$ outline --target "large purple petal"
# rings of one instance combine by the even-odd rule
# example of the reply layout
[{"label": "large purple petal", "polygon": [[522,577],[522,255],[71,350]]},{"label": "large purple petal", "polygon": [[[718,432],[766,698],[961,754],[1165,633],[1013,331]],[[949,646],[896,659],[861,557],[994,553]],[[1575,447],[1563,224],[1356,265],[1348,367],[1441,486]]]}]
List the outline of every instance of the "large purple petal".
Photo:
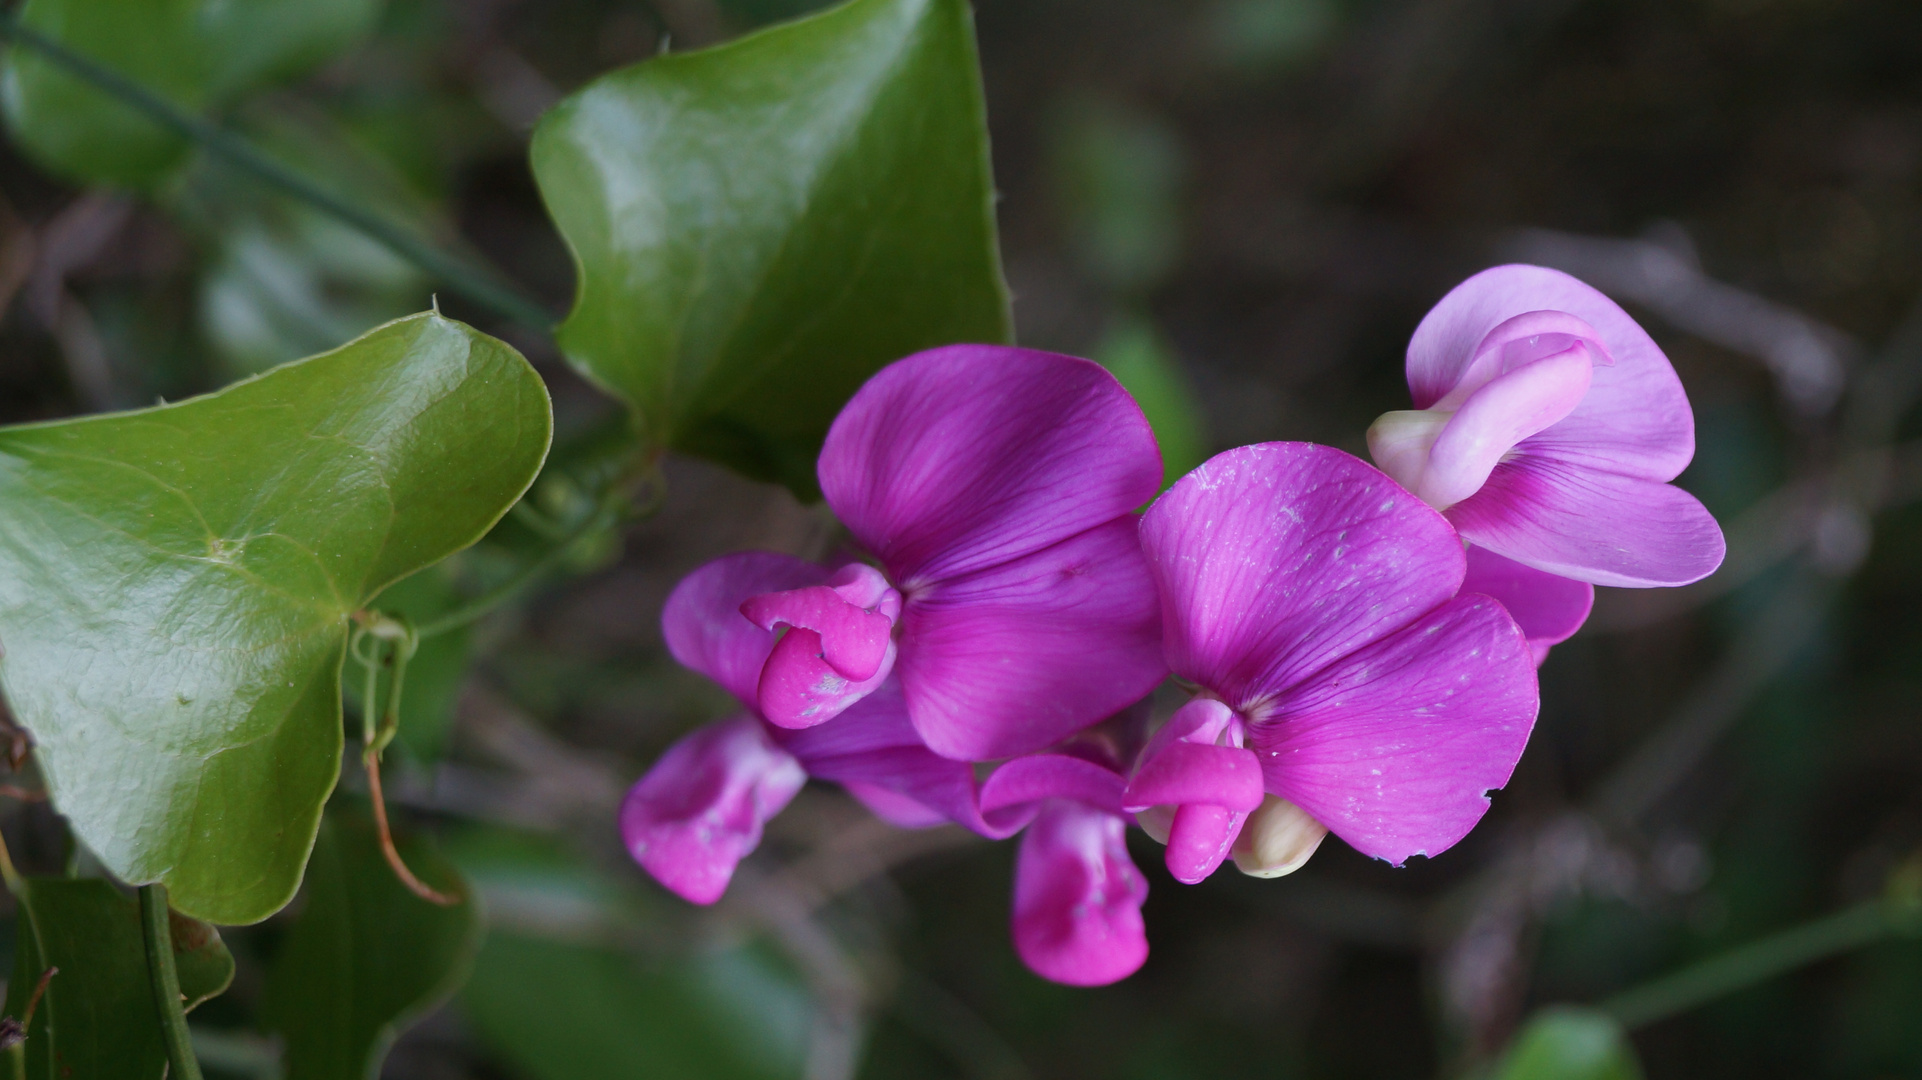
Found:
[{"label": "large purple petal", "polygon": [[1537,666],[1544,662],[1550,648],[1572,636],[1585,623],[1594,602],[1594,585],[1529,568],[1476,545],[1467,550],[1467,574],[1461,589],[1464,594],[1475,593],[1491,596],[1502,604],[1526,635]]},{"label": "large purple petal", "polygon": [[760,673],[775,643],[775,634],[756,625],[740,613],[741,604],[756,595],[797,589],[825,582],[831,573],[824,567],[789,556],[770,552],[750,551],[721,557],[698,568],[679,583],[663,606],[662,623],[667,647],[677,661],[715,681],[750,708],[757,708]]},{"label": "large purple petal", "polygon": [[1155,495],[1162,469],[1153,434],[1139,408],[1114,378],[1091,361],[1026,349],[959,344],[916,354],[881,370],[853,397],[832,426],[818,464],[824,497],[859,542],[883,561],[896,585],[906,589],[984,569],[1040,550],[1131,511]]},{"label": "large purple petal", "polygon": [[1016,869],[1012,931],[1017,953],[1036,974],[1060,983],[1079,986],[1107,985],[1133,973],[1145,962],[1148,949],[1141,909],[1148,885],[1126,851],[1124,819],[1077,802],[1060,800],[1050,802],[1023,834]]},{"label": "large purple petal", "polygon": [[[889,681],[843,713],[834,723],[800,730],[769,729],[773,738],[799,761],[811,776],[843,784],[886,819],[901,824],[948,820],[994,840],[1012,835],[1026,819],[998,819],[992,824],[983,818],[975,773],[968,763],[941,757],[928,750],[909,721],[898,682]],[[930,816],[914,819],[903,801],[919,805]]]},{"label": "large purple petal", "polygon": [[1436,855],[1462,838],[1488,809],[1487,791],[1505,785],[1529,737],[1539,704],[1532,655],[1520,630],[1499,604],[1482,595],[1457,598],[1399,633],[1357,651],[1279,695],[1250,726],[1249,741],[1261,758],[1268,791],[1292,802],[1364,854],[1399,864],[1414,854]]},{"label": "large purple petal", "polygon": [[1113,814],[1120,814],[1125,781],[1119,773],[1087,759],[1067,754],[1047,753],[1018,757],[998,767],[982,785],[981,803],[984,813],[998,815],[1053,800],[1071,800]]},{"label": "large purple petal", "polygon": [[1447,521],[1381,472],[1342,451],[1304,443],[1272,443],[1239,448],[1216,456],[1173,486],[1142,519],[1141,542],[1160,588],[1165,652],[1173,671],[1214,691],[1238,709],[1244,709],[1372,640],[1393,632],[1455,594],[1465,572],[1461,543]]},{"label": "large purple petal", "polygon": [[693,903],[708,904],[720,899],[737,864],[758,845],[765,821],[783,809],[807,780],[800,763],[770,740],[761,722],[747,716],[701,728],[675,743],[630,790],[620,811],[621,832],[632,857],[664,886]]},{"label": "large purple petal", "polygon": [[1523,456],[1497,466],[1480,492],[1446,511],[1463,537],[1507,558],[1548,573],[1600,585],[1642,587],[1683,585],[1705,577],[1721,565],[1726,546],[1719,525],[1697,499],[1673,485],[1588,469],[1561,462]]},{"label": "large purple petal", "polygon": [[1665,482],[1679,474],[1693,456],[1694,422],[1684,390],[1666,356],[1636,321],[1602,293],[1562,272],[1536,266],[1506,265],[1483,271],[1453,289],[1428,313],[1414,333],[1407,353],[1407,375],[1416,408],[1426,409],[1442,398],[1465,376],[1482,341],[1501,324],[1521,314],[1543,311],[1566,312],[1594,328],[1615,364],[1595,367],[1589,392],[1571,414],[1531,440],[1543,453],[1624,474]]},{"label": "large purple petal", "polygon": [[965,760],[991,760],[1035,751],[1113,714],[1147,694],[1165,676],[1154,587],[1136,539],[1137,518],[1124,516],[1025,557],[962,577],[946,579],[908,598],[896,668],[916,727],[934,752]]}]

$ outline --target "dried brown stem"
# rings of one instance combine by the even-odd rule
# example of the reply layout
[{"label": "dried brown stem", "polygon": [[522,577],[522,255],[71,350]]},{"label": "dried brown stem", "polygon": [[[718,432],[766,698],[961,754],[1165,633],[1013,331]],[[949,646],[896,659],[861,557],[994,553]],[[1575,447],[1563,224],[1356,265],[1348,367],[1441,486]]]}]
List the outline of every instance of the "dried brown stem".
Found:
[{"label": "dried brown stem", "polygon": [[400,855],[393,840],[386,811],[377,756],[370,753],[363,756],[369,786],[369,790],[382,853],[398,879],[412,892],[424,900],[442,906],[452,906],[460,902],[460,897],[437,891],[419,879],[407,866]]}]

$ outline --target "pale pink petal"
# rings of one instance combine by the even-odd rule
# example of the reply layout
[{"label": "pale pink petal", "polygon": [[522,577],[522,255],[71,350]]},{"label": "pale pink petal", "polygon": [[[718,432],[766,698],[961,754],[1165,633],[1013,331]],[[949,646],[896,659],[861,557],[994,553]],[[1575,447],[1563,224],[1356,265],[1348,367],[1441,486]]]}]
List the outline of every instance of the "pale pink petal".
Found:
[{"label": "pale pink petal", "polygon": [[934,752],[965,760],[991,760],[1035,751],[1113,714],[1146,695],[1164,676],[1156,597],[1136,536],[1136,518],[1126,516],[1014,561],[940,582],[910,597],[904,609],[900,656],[896,665],[916,727]]},{"label": "pale pink petal", "polygon": [[852,398],[830,429],[818,464],[825,498],[856,539],[883,562],[896,585],[908,591],[926,583],[975,572],[1040,550],[1141,506],[1160,485],[1161,462],[1152,432],[1136,403],[1112,376],[1091,361],[1032,350],[986,345],[955,345],[917,354],[882,369]]},{"label": "pale pink petal", "polygon": [[834,723],[801,730],[771,730],[770,735],[814,777],[842,784],[885,819],[911,828],[947,820],[995,840],[1014,834],[1027,818],[1000,816],[992,823],[983,819],[978,784],[971,764],[934,755],[921,741],[907,717],[898,682],[890,681],[849,709]]},{"label": "pale pink petal", "polygon": [[819,565],[777,553],[754,551],[723,556],[704,565],[683,579],[668,597],[661,619],[668,650],[679,663],[712,679],[749,707],[757,707],[759,678],[775,641],[775,635],[753,624],[739,612],[743,602],[756,595],[819,585],[828,579],[829,571]]},{"label": "pale pink petal", "polygon": [[1693,417],[1683,388],[1666,356],[1635,320],[1600,292],[1559,270],[1510,264],[1481,272],[1450,291],[1420,323],[1408,347],[1407,376],[1417,409],[1425,409],[1439,401],[1468,374],[1483,341],[1500,325],[1519,315],[1544,311],[1568,313],[1593,328],[1614,364],[1595,368],[1588,394],[1568,417],[1534,438],[1544,451],[1592,466],[1662,482],[1677,476],[1693,456],[1694,441]]},{"label": "pale pink petal", "polygon": [[1239,710],[1405,624],[1456,594],[1464,571],[1462,546],[1444,518],[1379,471],[1342,451],[1304,443],[1273,443],[1244,447],[1218,455],[1175,484],[1144,516],[1140,538],[1160,588],[1165,652],[1173,671],[1216,692]]},{"label": "pale pink petal", "polygon": [[1484,596],[1461,596],[1389,637],[1347,656],[1277,696],[1249,726],[1249,743],[1261,759],[1268,791],[1295,804],[1361,852],[1399,865],[1412,855],[1436,855],[1463,837],[1488,809],[1487,792],[1505,785],[1526,743],[1537,713],[1538,697],[1532,655],[1520,630],[1499,604]]},{"label": "pale pink petal", "polygon": [[1471,394],[1440,432],[1433,445],[1416,494],[1431,505],[1446,508],[1480,490],[1493,468],[1516,444],[1570,415],[1589,389],[1593,367],[1587,350],[1576,348],[1532,362],[1500,375]]},{"label": "pale pink petal", "polygon": [[1529,455],[1498,465],[1481,491],[1446,512],[1464,538],[1507,558],[1545,572],[1594,584],[1627,587],[1676,586],[1699,580],[1717,569],[1726,551],[1720,527],[1697,499],[1673,485],[1588,469]]},{"label": "pale pink petal", "polygon": [[1467,574],[1461,589],[1464,594],[1477,593],[1490,596],[1500,602],[1525,633],[1538,666],[1545,660],[1550,648],[1572,636],[1585,623],[1594,602],[1594,585],[1529,568],[1476,545],[1467,550]]},{"label": "pale pink petal", "polygon": [[1612,367],[1615,361],[1595,327],[1567,312],[1541,309],[1512,316],[1490,330],[1473,350],[1473,358],[1450,390],[1428,407],[1448,411],[1459,409],[1468,397],[1497,377],[1542,359],[1563,354],[1584,356],[1594,363]]},{"label": "pale pink petal", "polygon": [[674,744],[628,792],[620,813],[621,833],[633,858],[667,888],[693,903],[711,904],[721,897],[737,864],[759,844],[764,823],[783,808],[806,782],[801,764],[772,741],[758,720],[743,717],[701,728]]},{"label": "pale pink petal", "polygon": [[1107,985],[1134,973],[1145,961],[1148,949],[1141,909],[1148,885],[1127,852],[1124,819],[1071,800],[1050,801],[1023,834],[1016,869],[1012,929],[1016,952],[1035,973],[1056,982],[1078,986]]}]

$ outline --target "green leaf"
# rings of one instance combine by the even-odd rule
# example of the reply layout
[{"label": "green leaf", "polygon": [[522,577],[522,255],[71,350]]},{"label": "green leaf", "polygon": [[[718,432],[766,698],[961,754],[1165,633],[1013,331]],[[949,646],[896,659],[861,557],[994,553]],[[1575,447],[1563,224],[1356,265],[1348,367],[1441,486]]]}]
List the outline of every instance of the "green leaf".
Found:
[{"label": "green leaf", "polygon": [[[48,966],[58,969],[36,1011],[23,1048],[27,1077],[61,1080],[71,1077],[160,1078],[165,1068],[165,1051],[148,973],[138,902],[104,880],[29,878],[19,884],[15,963],[5,1004],[6,1015],[19,1018],[36,983]],[[225,990],[234,978],[234,962],[216,930],[207,924],[170,911],[170,923],[180,988],[188,1010]]]},{"label": "green leaf", "polygon": [[298,885],[325,800],[337,778],[343,742],[339,678],[352,614],[391,583],[473,542],[513,504],[541,467],[552,425],[544,387],[530,365],[503,343],[435,314],[390,323],[341,348],[187,402],[124,414],[0,430],[0,637],[7,649],[0,672],[13,713],[31,730],[50,795],[82,841],[123,881],[165,882],[178,909],[219,924],[255,922],[285,905]]},{"label": "green leaf", "polygon": [[1164,489],[1206,460],[1210,451],[1203,414],[1177,359],[1159,333],[1145,320],[1129,317],[1114,325],[1097,348],[1094,357],[1118,379],[1140,405],[1156,436],[1164,464]]},{"label": "green leaf", "polygon": [[457,905],[442,908],[408,892],[382,857],[373,821],[364,811],[334,805],[322,826],[307,876],[308,897],[271,967],[262,1008],[268,1027],[284,1036],[287,1080],[361,1080],[379,1075],[381,1062],[399,1032],[451,995],[464,979],[482,935],[479,915],[459,871],[424,840],[397,834],[396,845],[410,869],[432,888],[465,898]]},{"label": "green leaf", "polygon": [[[380,0],[30,0],[17,12],[21,21],[189,110],[202,111],[224,104],[262,85],[295,75],[340,52],[368,30],[380,11]],[[149,188],[185,160],[189,146],[142,115],[21,45],[8,49],[0,75],[0,105],[17,142],[42,165],[82,182]]]},{"label": "green leaf", "polygon": [[458,1002],[477,1032],[500,1052],[515,1074],[534,1080],[774,1080],[801,1076],[806,1056],[812,1007],[804,987],[753,945],[705,943],[685,923],[689,913],[678,907],[651,914],[622,884],[557,851],[553,842],[490,830],[468,835],[453,851],[482,895],[493,927]]},{"label": "green leaf", "polygon": [[664,56],[603,76],[547,114],[535,131],[531,160],[542,194],[578,265],[577,301],[557,337],[576,366],[632,406],[648,444],[696,453],[810,496],[815,493],[814,461],[828,426],[845,401],[877,368],[914,351],[947,343],[1007,341],[1011,330],[996,244],[984,111],[969,11],[964,0],[856,0],[829,11],[702,52]]},{"label": "green leaf", "polygon": [[1598,1010],[1558,1006],[1538,1012],[1516,1037],[1495,1073],[1496,1080],[1641,1080],[1642,1070],[1623,1030],[1611,1016]]}]

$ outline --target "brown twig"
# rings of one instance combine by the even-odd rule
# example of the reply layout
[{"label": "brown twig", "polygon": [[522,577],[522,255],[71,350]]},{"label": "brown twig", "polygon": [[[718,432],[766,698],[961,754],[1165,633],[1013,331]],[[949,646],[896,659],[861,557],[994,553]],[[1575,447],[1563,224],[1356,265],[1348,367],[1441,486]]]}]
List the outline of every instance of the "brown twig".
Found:
[{"label": "brown twig", "polygon": [[424,900],[442,906],[452,906],[460,902],[460,897],[438,891],[420,880],[407,866],[400,855],[393,840],[389,824],[382,790],[378,758],[369,752],[363,758],[369,785],[369,791],[383,855],[399,880],[412,892]]},{"label": "brown twig", "polygon": [[45,791],[22,788],[12,784],[0,783],[0,797],[9,797],[24,802],[44,802],[48,798]]},{"label": "brown twig", "polygon": [[53,976],[59,973],[58,967],[49,967],[42,973],[30,997],[22,1017],[18,1021],[11,1017],[0,1017],[0,1050],[10,1049],[25,1042],[33,1016]]}]

